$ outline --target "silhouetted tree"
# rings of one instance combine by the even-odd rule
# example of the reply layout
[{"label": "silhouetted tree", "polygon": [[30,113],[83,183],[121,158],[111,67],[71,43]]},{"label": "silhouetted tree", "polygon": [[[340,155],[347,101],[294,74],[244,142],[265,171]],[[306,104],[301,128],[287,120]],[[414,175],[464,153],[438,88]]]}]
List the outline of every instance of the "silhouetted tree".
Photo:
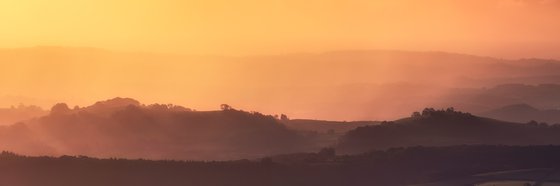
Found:
[{"label": "silhouetted tree", "polygon": [[220,106],[221,110],[225,111],[229,110],[233,110],[233,109],[230,105],[226,104],[221,104]]},{"label": "silhouetted tree", "polygon": [[281,120],[285,121],[289,120],[288,116],[284,114],[281,114],[280,117]]},{"label": "silhouetted tree", "polygon": [[446,109],[446,112],[451,113],[455,112],[455,111],[454,107],[450,107]]},{"label": "silhouetted tree", "polygon": [[436,111],[435,109],[431,108],[425,108],[422,112],[422,116],[429,116],[433,115]]},{"label": "silhouetted tree", "polygon": [[51,113],[54,114],[61,114],[66,113],[71,111],[66,103],[59,103],[55,105],[51,108]]}]

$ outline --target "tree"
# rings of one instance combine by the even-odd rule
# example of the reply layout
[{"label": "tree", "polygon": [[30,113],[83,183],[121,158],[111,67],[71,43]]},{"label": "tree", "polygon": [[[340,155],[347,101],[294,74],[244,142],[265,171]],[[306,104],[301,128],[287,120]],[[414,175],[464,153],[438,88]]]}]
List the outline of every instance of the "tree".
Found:
[{"label": "tree", "polygon": [[435,109],[431,108],[425,108],[422,112],[422,116],[429,116],[433,115],[436,111]]},{"label": "tree", "polygon": [[66,103],[59,103],[55,105],[51,108],[51,113],[56,114],[61,114],[66,113],[71,111]]},{"label": "tree", "polygon": [[288,116],[284,114],[281,114],[280,118],[282,121],[286,121],[289,120]]},{"label": "tree", "polygon": [[220,107],[222,111],[224,111],[233,110],[233,109],[230,105],[226,104],[221,104]]},{"label": "tree", "polygon": [[420,112],[413,112],[411,117],[414,118],[419,118],[423,115],[421,115]]},{"label": "tree", "polygon": [[450,107],[446,109],[446,112],[452,113],[456,111],[455,110],[454,107]]}]

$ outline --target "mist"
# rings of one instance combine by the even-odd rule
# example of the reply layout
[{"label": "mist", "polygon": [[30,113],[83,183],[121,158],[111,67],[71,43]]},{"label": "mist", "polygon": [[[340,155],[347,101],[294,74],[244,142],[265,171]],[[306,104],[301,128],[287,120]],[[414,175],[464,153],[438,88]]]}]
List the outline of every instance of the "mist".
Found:
[{"label": "mist", "polygon": [[215,110],[221,104],[225,103],[248,110],[255,110],[269,114],[285,113],[295,118],[315,118],[335,120],[389,120],[407,116],[411,111],[429,107],[443,107],[454,106],[467,111],[484,111],[458,105],[447,99],[461,93],[463,89],[479,89],[514,83],[531,85],[559,83],[560,63],[554,60],[527,59],[511,60],[441,52],[422,52],[381,50],[367,51],[340,51],[321,53],[235,57],[173,55],[169,54],[117,52],[93,48],[35,47],[0,51],[4,63],[10,63],[10,68],[1,69],[0,77],[3,85],[0,89],[4,96],[0,96],[0,105],[7,107],[21,103],[49,108],[56,103],[63,102],[71,105],[88,105],[117,96],[134,98],[146,103],[173,103],[199,110]]}]

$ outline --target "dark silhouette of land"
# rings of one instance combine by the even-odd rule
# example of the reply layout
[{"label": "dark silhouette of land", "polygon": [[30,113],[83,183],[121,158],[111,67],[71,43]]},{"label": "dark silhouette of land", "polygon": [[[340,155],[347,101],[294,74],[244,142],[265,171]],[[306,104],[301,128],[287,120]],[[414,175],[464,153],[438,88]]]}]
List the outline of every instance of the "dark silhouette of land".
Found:
[{"label": "dark silhouette of land", "polygon": [[[313,185],[336,186],[348,185],[359,186],[377,186],[407,185],[440,182],[456,185],[471,185],[485,181],[515,179],[526,180],[539,180],[559,183],[560,179],[553,176],[542,177],[543,172],[549,174],[560,167],[560,146],[532,146],[528,147],[512,146],[454,146],[452,147],[423,147],[395,148],[384,151],[373,151],[361,154],[339,156],[328,150],[323,150],[318,153],[308,153],[274,156],[257,160],[214,161],[210,162],[188,161],[164,161],[109,159],[99,159],[80,156],[42,157],[28,157],[6,152],[0,154],[0,178],[3,184],[15,186],[37,185],[48,186],[96,186],[101,185],[112,186],[146,186],[150,185],[171,186],[193,185],[202,186],[228,185],[235,186],[260,186],[264,185],[275,186],[304,186]],[[516,174],[498,174],[491,172],[506,171],[519,172]]]},{"label": "dark silhouette of land", "polygon": [[145,105],[131,98],[115,98],[84,107],[69,108],[65,103],[55,104],[47,115],[0,127],[0,149],[32,156],[24,156],[6,152],[0,154],[0,179],[4,184],[17,186],[36,185],[56,186],[75,185],[117,185],[121,186],[166,185],[233,185],[247,186],[258,185],[323,185],[327,186],[350,185],[356,186],[367,185],[469,185],[491,181],[514,180],[543,183],[560,183],[560,171],[560,126],[536,122],[516,123],[481,117],[451,108],[438,110],[429,107],[420,112],[415,112],[409,117],[393,121],[357,121],[341,122],[318,120],[290,119],[287,115],[275,116],[240,110],[226,104],[221,105],[221,111],[197,111],[173,104],[159,104]]},{"label": "dark silhouette of land", "polygon": [[480,117],[452,109],[438,110],[429,108],[413,113],[411,117],[393,121],[378,122],[370,121],[339,122],[331,121],[291,119],[284,115],[277,117],[256,112],[246,112],[224,104],[221,111],[197,111],[177,105],[165,104],[144,105],[134,99],[126,98],[115,98],[98,102],[90,106],[70,108],[65,104],[61,103],[52,107],[48,115],[7,126],[0,127],[1,149],[29,155],[84,155],[96,157],[108,157],[187,160],[218,160],[253,159],[271,155],[304,152],[313,152],[325,147],[334,147],[340,154],[349,154],[400,147],[420,146],[444,146],[484,144],[489,145],[537,145],[560,144],[560,125],[555,125],[535,122],[515,123]]},{"label": "dark silhouette of land", "polygon": [[195,111],[180,106],[159,104],[143,105],[135,100],[127,98],[117,98],[99,102],[91,106],[81,108],[77,107],[71,109],[63,103],[53,106],[49,114],[34,120],[0,128],[1,149],[32,155],[86,155],[100,157],[117,157],[163,159],[204,160],[220,160],[262,157],[266,155],[314,150],[319,149],[310,143],[310,138],[286,127],[274,117],[256,112],[247,112],[235,109],[225,105],[218,111]]},{"label": "dark silhouette of land", "polygon": [[456,111],[452,108],[439,110],[428,108],[420,112],[413,113],[411,117],[389,122],[384,122],[378,125],[359,127],[350,131],[341,137],[338,147],[339,151],[345,153],[355,153],[364,152],[375,149],[381,150],[395,147],[426,146],[448,146],[469,144],[510,145],[539,145],[560,144],[560,125],[549,125],[542,123],[533,122],[529,123],[520,123],[506,122],[488,118],[478,117],[468,113]]}]

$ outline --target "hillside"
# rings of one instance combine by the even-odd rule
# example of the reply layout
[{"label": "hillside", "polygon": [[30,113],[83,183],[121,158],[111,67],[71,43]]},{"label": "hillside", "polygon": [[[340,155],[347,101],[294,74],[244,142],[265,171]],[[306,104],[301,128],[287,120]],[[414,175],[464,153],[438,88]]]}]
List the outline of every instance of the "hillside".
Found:
[{"label": "hillside", "polygon": [[458,112],[452,109],[442,110],[426,109],[421,113],[415,112],[412,117],[390,122],[385,122],[379,125],[360,127],[350,131],[340,139],[338,146],[339,151],[345,153],[352,153],[363,152],[375,149],[385,149],[395,147],[420,146],[444,146],[477,144],[500,145],[537,145],[560,144],[560,125],[529,124],[513,123],[474,116],[468,113]]},{"label": "hillside", "polygon": [[560,123],[560,110],[554,109],[538,109],[531,106],[527,104],[517,104],[511,105],[506,106],[486,112],[479,114],[482,116],[493,118],[505,121],[518,122],[527,122],[531,121],[544,122],[551,124],[555,124]]},{"label": "hillside", "polygon": [[300,119],[293,119],[289,120],[282,120],[281,122],[289,128],[296,130],[304,131],[308,131],[322,133],[339,134],[343,134],[350,130],[354,129],[358,127],[370,125],[376,125],[380,123],[376,121],[330,121],[322,120]]},{"label": "hillside", "polygon": [[135,100],[127,98],[117,98],[100,102],[91,106],[71,109],[64,104],[58,104],[53,107],[48,115],[34,120],[0,128],[0,149],[8,150],[29,155],[84,155],[100,157],[147,158],[151,159],[216,160],[250,158],[255,158],[273,154],[313,150],[314,146],[310,144],[306,138],[294,131],[287,128],[273,117],[254,112],[250,113],[227,107],[223,110],[217,111],[194,111],[180,106],[156,104],[152,105],[144,105]]},{"label": "hillside", "polygon": [[9,108],[0,108],[0,126],[5,125],[9,125],[14,124],[21,121],[27,120],[46,115],[48,114],[48,111],[46,111],[39,107],[31,105],[29,106],[22,105],[18,105],[17,107],[13,106]]},{"label": "hillside", "polygon": [[285,119],[279,121],[290,129],[295,130],[307,136],[311,139],[313,144],[320,147],[328,147],[332,146],[338,142],[339,138],[347,132],[358,127],[372,125],[376,125],[380,123],[376,121],[332,121],[322,120],[300,119]]},{"label": "hillside", "polygon": [[548,110],[551,109],[556,109],[560,107],[560,84],[522,84],[517,83],[513,84],[502,84],[487,88],[454,89],[453,89],[445,96],[441,97],[438,106],[446,106],[451,105],[462,110],[474,113],[485,113],[508,105],[527,104],[538,109]]}]

